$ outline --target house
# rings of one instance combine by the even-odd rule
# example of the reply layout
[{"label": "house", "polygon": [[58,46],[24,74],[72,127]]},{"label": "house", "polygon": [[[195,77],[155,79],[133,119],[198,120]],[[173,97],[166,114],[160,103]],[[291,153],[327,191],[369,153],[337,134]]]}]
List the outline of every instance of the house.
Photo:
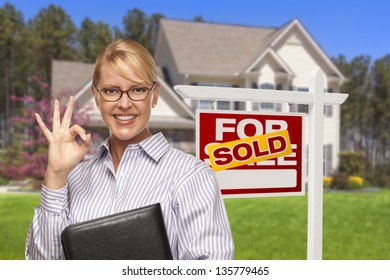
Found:
[{"label": "house", "polygon": [[[179,84],[290,90],[307,91],[311,72],[314,67],[319,66],[324,74],[326,92],[338,92],[345,78],[298,19],[293,20],[278,28],[265,28],[225,24],[207,23],[167,19],[161,19],[154,56],[160,71],[159,80],[161,84],[161,93],[158,105],[153,111],[150,126],[153,131],[162,131],[175,146],[188,152],[194,152],[195,109],[200,108],[210,108],[211,100],[184,100],[175,93],[173,86]],[[53,93],[77,88],[76,99],[80,108],[94,108],[91,90],[92,65],[74,62],[53,61]],[[328,105],[325,107],[324,172],[327,176],[337,168],[340,137],[340,109],[338,105]],[[289,104],[258,102],[244,102],[216,101],[216,109],[256,111],[261,113],[280,112],[288,112],[290,108]],[[97,108],[92,110],[90,126],[99,129],[102,125]],[[307,105],[294,104],[295,112],[307,112]]]}]

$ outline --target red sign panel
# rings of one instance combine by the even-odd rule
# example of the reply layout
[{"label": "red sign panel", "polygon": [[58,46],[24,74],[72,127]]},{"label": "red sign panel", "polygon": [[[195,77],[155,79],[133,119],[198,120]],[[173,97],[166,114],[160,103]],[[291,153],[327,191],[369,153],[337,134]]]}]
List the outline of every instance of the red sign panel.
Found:
[{"label": "red sign panel", "polygon": [[[281,196],[304,194],[304,147],[303,143],[304,135],[304,115],[295,113],[277,114],[260,114],[256,112],[201,110],[197,110],[197,133],[196,137],[197,157],[211,165],[209,153],[217,143],[226,143],[225,149],[212,154],[213,161],[224,162],[234,159],[235,163],[234,167],[225,170],[215,171],[223,197]],[[240,159],[250,157],[249,140],[258,135],[273,135],[281,133],[288,133],[289,139],[289,153],[282,156],[277,156],[248,164],[236,166]],[[259,147],[253,147],[253,151],[261,152]],[[229,150],[232,146],[232,142],[236,150]],[[220,157],[215,160],[215,156]]]}]

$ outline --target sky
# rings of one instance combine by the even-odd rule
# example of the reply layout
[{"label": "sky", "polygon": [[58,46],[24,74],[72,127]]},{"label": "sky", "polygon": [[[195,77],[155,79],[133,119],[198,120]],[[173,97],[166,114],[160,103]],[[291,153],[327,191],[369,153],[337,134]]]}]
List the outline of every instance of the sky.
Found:
[{"label": "sky", "polygon": [[137,8],[141,10],[148,16],[157,13],[163,14],[165,18],[192,21],[195,16],[202,16],[205,21],[209,22],[260,27],[280,27],[284,24],[294,19],[298,19],[318,44],[329,57],[336,57],[341,54],[350,60],[359,55],[369,55],[374,60],[382,58],[390,53],[390,0],[329,0],[325,1],[307,0],[294,1],[282,0],[277,1],[271,0],[266,1],[260,0],[142,0],[113,0],[109,1],[95,0],[39,0],[35,1],[11,0],[6,1],[0,0],[0,8],[7,2],[13,4],[23,15],[26,21],[36,16],[41,9],[53,4],[64,9],[72,19],[76,26],[80,27],[82,21],[88,16],[94,22],[99,20],[112,26],[123,28],[122,22],[128,11]]}]

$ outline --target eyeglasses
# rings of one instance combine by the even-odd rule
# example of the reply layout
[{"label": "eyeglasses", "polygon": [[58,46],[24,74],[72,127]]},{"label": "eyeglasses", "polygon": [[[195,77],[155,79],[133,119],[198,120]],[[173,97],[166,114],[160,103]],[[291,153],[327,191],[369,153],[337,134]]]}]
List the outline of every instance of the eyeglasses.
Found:
[{"label": "eyeglasses", "polygon": [[153,82],[153,86],[150,88],[139,86],[134,86],[129,89],[123,92],[120,88],[114,87],[98,89],[97,89],[94,84],[93,86],[97,92],[101,95],[104,100],[110,102],[115,102],[121,99],[122,95],[125,94],[133,101],[141,101],[145,99],[146,99],[149,94],[155,87],[158,83],[157,82]]}]

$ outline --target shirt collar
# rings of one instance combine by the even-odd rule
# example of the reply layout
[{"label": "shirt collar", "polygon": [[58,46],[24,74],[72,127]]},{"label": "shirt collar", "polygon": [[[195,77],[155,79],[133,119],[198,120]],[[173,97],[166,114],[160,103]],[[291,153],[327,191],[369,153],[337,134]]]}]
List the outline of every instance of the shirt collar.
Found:
[{"label": "shirt collar", "polygon": [[167,140],[161,132],[158,133],[153,135],[146,139],[140,143],[139,144],[146,153],[157,162],[166,153],[170,146],[169,142]]},{"label": "shirt collar", "polygon": [[[169,142],[167,140],[161,132],[158,133],[153,135],[149,137],[141,142],[137,144],[131,144],[126,148],[129,149],[136,150],[141,149],[145,151],[147,155],[148,155],[156,161],[156,162],[159,161],[162,156],[166,153],[170,146]],[[110,151],[109,144],[109,138],[108,138],[106,139],[105,139],[98,151],[98,153],[103,153],[106,151]]]}]

